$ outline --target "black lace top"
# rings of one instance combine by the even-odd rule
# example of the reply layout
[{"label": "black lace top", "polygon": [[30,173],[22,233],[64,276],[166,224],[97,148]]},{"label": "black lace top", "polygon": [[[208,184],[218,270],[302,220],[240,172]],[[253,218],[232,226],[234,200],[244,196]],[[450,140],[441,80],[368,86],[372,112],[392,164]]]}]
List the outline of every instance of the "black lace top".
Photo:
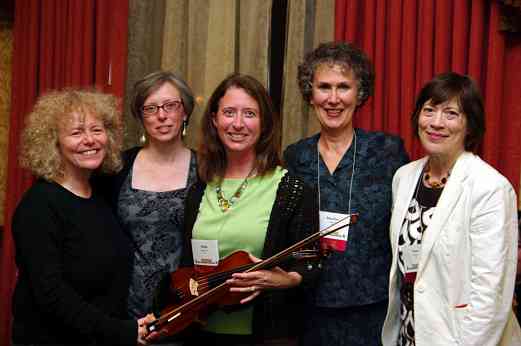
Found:
[{"label": "black lace top", "polygon": [[129,288],[128,303],[128,313],[135,318],[139,318],[151,312],[153,295],[162,277],[176,270],[179,263],[182,246],[182,228],[184,213],[184,202],[188,189],[196,179],[196,172],[195,155],[192,155],[186,187],[172,191],[156,192],[131,188],[132,167],[120,190],[117,212],[123,226],[132,239],[134,245],[133,260],[133,271]]}]

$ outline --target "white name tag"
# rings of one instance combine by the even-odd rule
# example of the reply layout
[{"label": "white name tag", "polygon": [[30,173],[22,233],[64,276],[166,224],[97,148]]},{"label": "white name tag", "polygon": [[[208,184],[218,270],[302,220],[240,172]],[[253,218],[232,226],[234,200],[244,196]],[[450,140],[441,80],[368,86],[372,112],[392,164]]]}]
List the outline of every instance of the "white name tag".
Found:
[{"label": "white name tag", "polygon": [[219,262],[219,257],[218,240],[205,240],[191,239],[192,250],[193,254],[193,259],[194,265],[211,266],[218,266]]},{"label": "white name tag", "polygon": [[405,273],[417,272],[420,258],[421,254],[421,244],[417,241],[410,245],[403,247],[403,251],[405,268]]},{"label": "white name tag", "polygon": [[[349,225],[347,226],[323,238],[322,238],[321,242],[324,247],[338,251],[345,251],[348,239]],[[323,211],[319,211],[320,225],[320,230],[323,230],[332,225],[342,220],[348,216],[348,214],[339,213]]]}]

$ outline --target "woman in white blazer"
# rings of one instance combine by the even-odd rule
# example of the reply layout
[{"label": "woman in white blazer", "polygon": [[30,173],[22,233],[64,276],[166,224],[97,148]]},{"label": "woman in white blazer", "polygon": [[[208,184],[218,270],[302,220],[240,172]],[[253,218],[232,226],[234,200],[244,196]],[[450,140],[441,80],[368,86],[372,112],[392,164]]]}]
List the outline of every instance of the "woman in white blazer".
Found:
[{"label": "woman in white blazer", "polygon": [[517,217],[516,196],[510,183],[493,168],[471,152],[480,142],[485,131],[484,110],[480,94],[475,84],[469,77],[453,73],[446,73],[436,77],[424,86],[418,97],[412,117],[413,127],[428,156],[400,168],[393,178],[393,210],[390,232],[393,255],[389,287],[389,305],[381,339],[385,346],[408,345],[427,346],[470,345],[482,346],[509,345],[521,345],[521,331],[511,309],[517,260]]}]

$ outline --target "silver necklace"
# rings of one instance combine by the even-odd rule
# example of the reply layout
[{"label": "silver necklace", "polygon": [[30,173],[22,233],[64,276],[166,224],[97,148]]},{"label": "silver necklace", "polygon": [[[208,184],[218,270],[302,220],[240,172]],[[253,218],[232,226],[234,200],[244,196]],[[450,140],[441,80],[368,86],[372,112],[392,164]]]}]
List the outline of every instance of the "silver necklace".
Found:
[{"label": "silver necklace", "polygon": [[[357,131],[353,130],[353,155],[352,162],[353,160],[352,169],[352,173],[350,179],[348,197],[348,213],[350,216],[351,212],[352,189],[355,172],[356,162],[357,140],[356,132]],[[317,141],[317,174],[318,196],[318,200],[319,210],[321,210],[321,202],[320,181],[320,174],[319,167],[320,157],[319,144]]]}]

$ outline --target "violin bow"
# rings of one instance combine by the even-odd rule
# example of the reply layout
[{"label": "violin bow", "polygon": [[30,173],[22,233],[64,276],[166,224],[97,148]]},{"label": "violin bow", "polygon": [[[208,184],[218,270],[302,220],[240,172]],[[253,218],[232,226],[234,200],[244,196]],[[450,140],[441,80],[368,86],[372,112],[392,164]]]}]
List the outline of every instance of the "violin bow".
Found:
[{"label": "violin bow", "polygon": [[249,272],[258,270],[263,269],[278,261],[281,258],[285,257],[292,252],[301,248],[320,239],[321,238],[334,233],[340,230],[357,222],[358,218],[358,213],[353,213],[333,224],[323,230],[317,232],[305,238],[282,251],[256,264],[243,272]]},{"label": "violin bow", "polygon": [[[303,239],[287,248],[272,256],[255,264],[243,272],[250,272],[266,268],[295,251],[326,236],[334,233],[345,227],[349,226],[357,222],[358,218],[358,213],[353,213],[326,228],[311,235]],[[196,304],[205,299],[210,295],[228,285],[226,282],[223,283],[200,295],[183,305],[175,308],[163,314],[158,318],[150,323],[147,327],[148,331],[151,332],[157,331],[164,325],[172,322],[182,314],[182,310],[188,306]]]}]

